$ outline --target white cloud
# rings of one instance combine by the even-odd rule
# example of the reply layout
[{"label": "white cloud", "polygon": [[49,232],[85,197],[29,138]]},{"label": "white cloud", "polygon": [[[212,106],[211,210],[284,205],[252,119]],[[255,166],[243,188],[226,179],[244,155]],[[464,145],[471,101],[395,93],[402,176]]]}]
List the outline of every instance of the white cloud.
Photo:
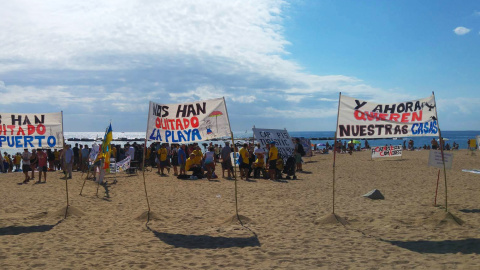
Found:
[{"label": "white cloud", "polygon": [[[342,75],[318,75],[305,72],[302,66],[292,60],[285,60],[287,42],[283,33],[283,11],[288,3],[282,0],[205,0],[199,1],[183,0],[173,1],[89,0],[79,1],[47,0],[39,2],[19,1],[0,1],[0,77],[8,86],[0,85],[0,92],[4,92],[0,104],[47,104],[52,108],[68,108],[73,113],[116,113],[120,119],[148,110],[148,101],[171,103],[225,97],[229,104],[248,104],[249,111],[258,113],[265,109],[266,101],[274,103],[276,112],[290,118],[294,115],[298,117],[323,117],[337,111],[310,109],[320,101],[327,101],[340,91],[365,98],[404,97],[403,93],[394,95],[379,88],[373,88],[358,78]],[[29,97],[22,101],[18,101],[19,94]]]},{"label": "white cloud", "polygon": [[267,107],[262,117],[286,118],[291,119],[322,118],[326,118],[336,116],[338,111],[336,107],[334,108],[321,109],[315,108],[316,109],[300,108],[296,107],[291,109],[280,109],[269,107]]},{"label": "white cloud", "polygon": [[475,10],[473,14],[475,16],[480,16],[480,11]]},{"label": "white cloud", "polygon": [[464,35],[470,32],[472,30],[465,27],[461,26],[460,26],[458,27],[453,30],[455,34],[460,35]]},{"label": "white cloud", "polygon": [[338,102],[338,99],[323,98],[320,98],[316,100],[320,101],[333,102]]}]

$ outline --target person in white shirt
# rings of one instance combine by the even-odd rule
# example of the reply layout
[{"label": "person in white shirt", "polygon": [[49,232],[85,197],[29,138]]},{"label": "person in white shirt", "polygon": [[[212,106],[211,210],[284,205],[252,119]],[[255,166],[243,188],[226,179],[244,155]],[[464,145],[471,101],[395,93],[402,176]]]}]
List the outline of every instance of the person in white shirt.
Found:
[{"label": "person in white shirt", "polygon": [[128,144],[126,146],[127,150],[126,152],[126,156],[130,156],[131,157],[131,161],[134,161],[135,160],[134,155],[135,157],[135,148],[132,146]]}]

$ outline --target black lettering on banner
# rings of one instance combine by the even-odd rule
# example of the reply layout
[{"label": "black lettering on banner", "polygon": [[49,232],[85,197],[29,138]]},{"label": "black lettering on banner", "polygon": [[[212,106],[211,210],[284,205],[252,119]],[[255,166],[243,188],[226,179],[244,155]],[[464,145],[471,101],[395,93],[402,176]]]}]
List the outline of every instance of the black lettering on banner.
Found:
[{"label": "black lettering on banner", "polygon": [[45,115],[42,114],[40,117],[40,120],[37,116],[36,114],[34,117],[35,123],[36,125],[40,124],[44,124],[45,119]]},{"label": "black lettering on banner", "polygon": [[366,104],[368,103],[364,101],[365,102],[360,103],[360,102],[359,100],[355,100],[355,101],[357,105],[354,109],[355,110],[357,110],[362,107]]},{"label": "black lettering on banner", "polygon": [[350,125],[347,125],[346,127],[343,125],[339,125],[340,136],[338,137],[346,137],[350,136]]},{"label": "black lettering on banner", "polygon": [[15,115],[11,115],[11,124],[13,125],[17,125],[16,122],[18,122],[18,125],[21,125],[22,116],[20,115],[17,116],[19,117],[15,117]]}]

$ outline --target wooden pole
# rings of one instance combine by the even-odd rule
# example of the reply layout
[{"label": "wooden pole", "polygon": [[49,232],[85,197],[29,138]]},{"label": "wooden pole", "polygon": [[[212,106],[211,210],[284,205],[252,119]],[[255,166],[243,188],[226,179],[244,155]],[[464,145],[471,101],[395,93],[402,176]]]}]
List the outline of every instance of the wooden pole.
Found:
[{"label": "wooden pole", "polygon": [[234,162],[234,178],[235,198],[235,209],[237,218],[242,225],[244,225],[243,224],[240,218],[238,208],[238,190],[236,172],[236,150],[234,140],[234,136],[232,131],[231,128],[228,111],[226,104],[225,98],[223,96],[223,99],[227,116],[228,121],[229,125],[232,143],[234,151],[234,156],[233,154]]},{"label": "wooden pole", "polygon": [[439,183],[440,169],[438,171],[437,182],[435,195],[434,206],[438,205],[436,204],[437,198],[437,196]]},{"label": "wooden pole", "polygon": [[[62,129],[63,145],[63,149],[64,169],[66,165],[66,146],[64,133],[63,118],[63,111],[61,111],[62,119]],[[65,181],[66,187],[65,185],[66,191],[66,208],[64,218],[67,218],[68,210],[69,206],[69,202],[68,185],[68,178],[66,173],[65,175]]]},{"label": "wooden pole", "polygon": [[444,154],[443,143],[443,139],[441,135],[441,130],[439,124],[438,116],[437,111],[436,101],[435,96],[433,91],[432,90],[432,94],[434,97],[435,107],[435,111],[437,124],[439,139],[439,141],[441,153],[442,158],[444,175],[445,191],[445,211],[448,212],[448,200],[447,183],[446,168]]},{"label": "wooden pole", "polygon": [[339,99],[337,113],[337,120],[335,133],[334,140],[334,146],[333,151],[334,149],[333,162],[333,172],[332,191],[332,213],[335,214],[335,177],[336,167],[335,169],[337,146],[337,134],[338,124],[340,105],[341,95],[341,91],[339,94]]},{"label": "wooden pole", "polygon": [[[151,210],[149,202],[146,184],[145,173],[145,160],[147,143],[148,133],[148,126],[149,124],[147,119],[147,125],[145,138],[143,150],[143,157],[142,172],[144,188],[145,195],[148,209],[147,216],[147,223],[149,222],[150,218],[150,212]],[[149,112],[152,105],[152,102],[150,102],[149,105]]]}]

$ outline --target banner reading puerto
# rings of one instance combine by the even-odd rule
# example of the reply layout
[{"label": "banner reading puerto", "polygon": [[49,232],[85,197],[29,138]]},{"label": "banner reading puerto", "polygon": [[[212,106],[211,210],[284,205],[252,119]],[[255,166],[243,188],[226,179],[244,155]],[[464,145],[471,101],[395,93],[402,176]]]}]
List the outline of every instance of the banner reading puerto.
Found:
[{"label": "banner reading puerto", "polygon": [[429,97],[417,100],[405,102],[382,104],[375,103],[341,95],[339,105],[339,110],[337,132],[337,138],[382,138],[401,137],[424,136],[438,136],[438,123],[436,117],[436,110],[435,99],[433,95]]},{"label": "banner reading puerto", "polygon": [[62,113],[58,112],[59,113],[32,113],[28,114],[16,113],[0,113],[0,148],[63,148],[63,136]]},{"label": "banner reading puerto", "polygon": [[147,135],[147,140],[169,143],[185,143],[205,140],[222,137],[231,136],[230,126],[227,113],[225,101],[222,97],[215,99],[185,103],[173,104],[161,104],[150,102],[148,118]]}]

